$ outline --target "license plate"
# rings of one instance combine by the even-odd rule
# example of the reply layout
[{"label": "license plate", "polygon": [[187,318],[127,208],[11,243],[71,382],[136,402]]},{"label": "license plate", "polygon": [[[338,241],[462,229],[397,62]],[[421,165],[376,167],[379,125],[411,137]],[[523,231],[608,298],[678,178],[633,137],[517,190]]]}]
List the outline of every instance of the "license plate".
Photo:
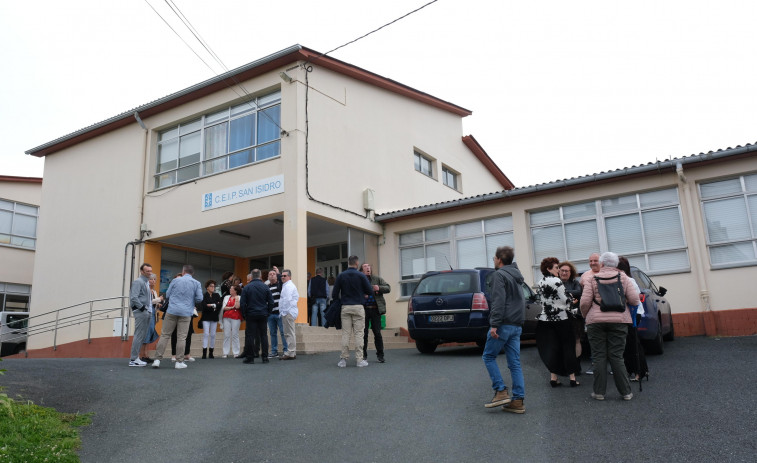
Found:
[{"label": "license plate", "polygon": [[432,315],[430,316],[429,317],[429,322],[434,323],[453,322],[454,320],[454,315]]}]

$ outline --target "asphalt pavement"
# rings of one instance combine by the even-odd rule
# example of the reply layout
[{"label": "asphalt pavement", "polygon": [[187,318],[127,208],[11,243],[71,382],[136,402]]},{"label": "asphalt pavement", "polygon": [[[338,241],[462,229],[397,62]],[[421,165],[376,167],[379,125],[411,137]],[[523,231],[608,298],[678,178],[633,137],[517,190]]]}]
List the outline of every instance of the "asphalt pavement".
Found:
[{"label": "asphalt pavement", "polygon": [[[66,412],[94,413],[91,426],[82,428],[81,462],[201,462],[355,462],[580,461],[753,462],[757,453],[757,396],[757,336],[736,338],[685,337],[665,344],[665,354],[648,357],[651,378],[638,393],[638,384],[633,384],[634,400],[622,401],[610,380],[605,402],[590,399],[592,376],[580,376],[581,387],[550,388],[549,376],[532,345],[521,350],[526,386],[526,414],[516,415],[482,407],[493,395],[480,350],[472,347],[446,347],[429,356],[410,349],[387,351],[387,364],[375,363],[375,353],[370,351],[368,368],[356,368],[354,358],[344,369],[337,368],[338,353],[298,355],[296,360],[247,365],[233,359],[198,360],[182,371],[173,369],[169,359],[159,369],[127,367],[128,359],[6,359],[0,365],[8,371],[0,380],[8,396],[25,399]],[[507,384],[511,385],[504,356],[499,359]]]}]

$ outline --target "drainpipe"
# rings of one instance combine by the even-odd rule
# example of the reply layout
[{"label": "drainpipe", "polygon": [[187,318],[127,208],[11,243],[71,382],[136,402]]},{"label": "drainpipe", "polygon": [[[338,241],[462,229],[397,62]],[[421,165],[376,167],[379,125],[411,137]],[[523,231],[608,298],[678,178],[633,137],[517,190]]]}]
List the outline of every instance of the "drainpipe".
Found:
[{"label": "drainpipe", "polygon": [[[703,316],[706,334],[709,336],[715,335],[717,330],[715,324],[714,315],[711,309],[707,279],[704,272],[705,264],[699,245],[691,246],[690,244],[689,248],[692,261],[692,266],[697,279],[699,289],[700,308],[704,315]],[[702,242],[699,238],[704,236],[704,232],[699,221],[695,220],[694,202],[696,198],[684,173],[682,162],[676,162],[676,171],[679,187],[682,191],[685,198],[686,206],[686,214],[688,225],[696,242]]]},{"label": "drainpipe", "polygon": [[129,298],[126,292],[126,276],[128,257],[128,250],[130,246],[132,248],[131,265],[129,281],[134,281],[134,270],[136,245],[144,243],[140,240],[136,240],[129,242],[125,245],[124,256],[124,265],[122,279],[122,290],[121,315],[122,325],[121,329],[122,333],[121,337],[122,341],[128,341],[128,330],[123,329],[127,315],[126,310],[128,305],[124,302]]}]

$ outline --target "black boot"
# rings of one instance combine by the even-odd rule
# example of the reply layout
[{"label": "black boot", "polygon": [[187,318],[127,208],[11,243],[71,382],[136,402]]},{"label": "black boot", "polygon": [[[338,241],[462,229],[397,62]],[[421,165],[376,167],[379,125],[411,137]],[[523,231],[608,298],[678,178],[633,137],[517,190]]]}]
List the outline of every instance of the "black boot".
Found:
[{"label": "black boot", "polygon": [[214,354],[213,356],[214,348],[209,348],[209,353],[208,358],[210,359],[214,359]]},{"label": "black boot", "polygon": [[206,359],[207,357],[207,348],[203,348],[202,351],[202,359]]}]

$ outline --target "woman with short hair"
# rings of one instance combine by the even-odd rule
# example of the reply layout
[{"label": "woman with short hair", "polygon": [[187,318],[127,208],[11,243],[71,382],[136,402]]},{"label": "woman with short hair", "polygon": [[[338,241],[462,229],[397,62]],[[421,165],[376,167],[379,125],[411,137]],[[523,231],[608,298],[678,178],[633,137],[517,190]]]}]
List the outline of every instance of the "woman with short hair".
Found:
[{"label": "woman with short hair", "polygon": [[227,358],[230,352],[230,350],[235,358],[241,354],[239,334],[242,317],[240,309],[240,299],[241,287],[237,285],[233,285],[229,287],[231,293],[223,299],[222,306],[221,318],[224,333],[223,350],[223,358]]},{"label": "woman with short hair", "polygon": [[543,276],[537,286],[537,291],[543,310],[537,318],[536,339],[539,355],[550,373],[550,385],[554,388],[562,385],[558,379],[558,375],[569,376],[571,388],[579,385],[574,375],[578,370],[575,348],[575,339],[573,331],[571,316],[571,302],[565,290],[565,286],[559,277],[559,260],[554,257],[547,257],[541,261],[540,269]]},{"label": "woman with short hair", "polygon": [[215,292],[216,282],[211,279],[205,283],[206,292],[201,303],[202,317],[203,341],[202,360],[207,358],[214,359],[214,354],[215,340],[220,311],[222,306],[221,296]]}]

